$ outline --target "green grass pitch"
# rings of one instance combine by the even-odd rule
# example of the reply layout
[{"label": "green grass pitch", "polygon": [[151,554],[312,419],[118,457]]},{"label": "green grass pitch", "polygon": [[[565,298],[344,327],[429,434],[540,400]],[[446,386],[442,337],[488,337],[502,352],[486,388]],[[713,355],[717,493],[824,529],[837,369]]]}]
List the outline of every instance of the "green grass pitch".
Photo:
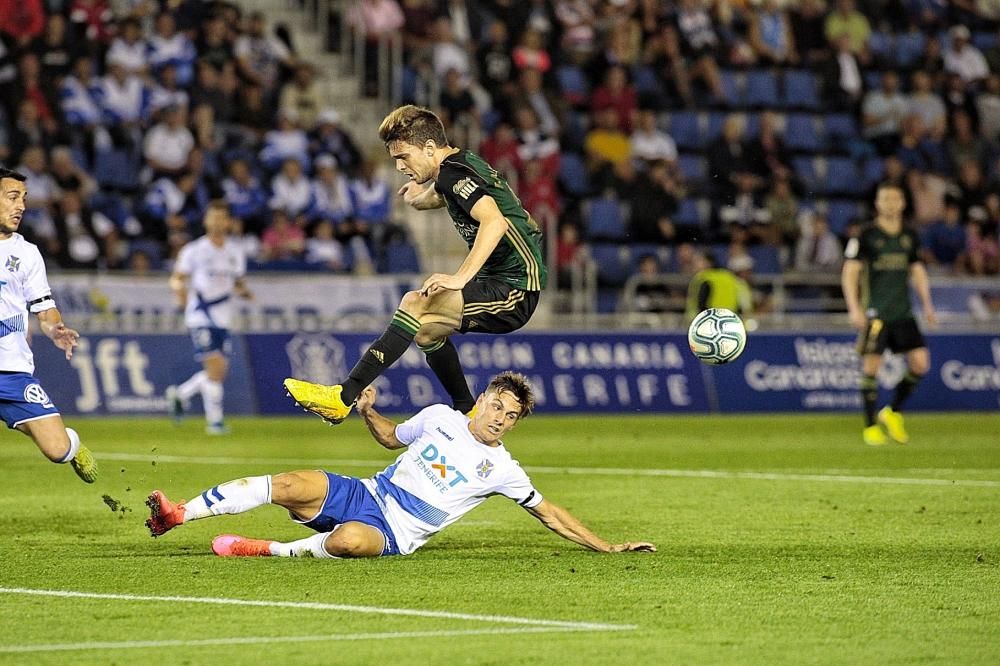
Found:
[{"label": "green grass pitch", "polygon": [[[207,439],[197,418],[175,427],[164,419],[71,419],[101,462],[101,478],[91,487],[79,482],[68,468],[47,464],[26,437],[10,432],[0,446],[0,627],[0,663],[101,664],[304,663],[397,664],[781,663],[1000,664],[1000,415],[913,415],[907,421],[913,443],[872,449],[861,444],[859,415],[822,416],[670,417],[531,417],[508,435],[507,444],[546,497],[567,507],[595,531],[611,540],[651,540],[660,548],[656,554],[596,555],[556,536],[511,502],[495,497],[411,556],[365,561],[292,559],[220,559],[210,554],[210,540],[221,532],[290,540],[309,534],[275,507],[191,523],[153,541],[143,527],[145,494],[156,487],[182,499],[230,478],[317,467],[357,476],[369,476],[394,458],[371,440],[356,417],[333,430],[314,418],[232,420],[233,436]],[[39,590],[86,596],[41,596]],[[275,602],[251,606],[225,600]]]}]

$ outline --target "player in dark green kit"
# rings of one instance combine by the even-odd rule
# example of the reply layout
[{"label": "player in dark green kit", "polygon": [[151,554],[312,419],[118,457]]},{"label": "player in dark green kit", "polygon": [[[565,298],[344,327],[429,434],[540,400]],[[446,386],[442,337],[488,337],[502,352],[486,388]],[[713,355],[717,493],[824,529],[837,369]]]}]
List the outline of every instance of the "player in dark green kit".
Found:
[{"label": "player in dark green kit", "polygon": [[[904,196],[898,186],[886,184],[878,188],[875,204],[877,215],[874,224],[864,229],[860,237],[848,241],[842,275],[842,288],[852,325],[859,330],[859,353],[862,357],[861,389],[865,416],[864,442],[875,447],[888,442],[883,427],[896,442],[906,443],[908,436],[899,410],[930,367],[930,356],[922,334],[912,314],[909,287],[911,282],[918,295],[928,325],[937,324],[926,269],[918,257],[919,241],[917,233],[903,227]],[[906,355],[907,373],[896,386],[892,403],[876,413],[878,387],[876,377],[885,349]]]},{"label": "player in dark green kit", "polygon": [[548,277],[542,254],[540,229],[501,175],[476,153],[450,146],[440,119],[428,109],[409,105],[394,110],[383,121],[378,132],[398,170],[411,178],[399,191],[406,203],[421,211],[445,207],[458,231],[471,250],[455,274],[434,274],[426,279],[419,290],[406,293],[384,334],[374,342],[341,385],[327,386],[287,378],[284,385],[293,399],[301,406],[334,424],[344,421],[359,393],[393,364],[414,340],[426,355],[427,362],[450,395],[454,409],[468,413],[475,404],[450,335],[456,332],[508,333],[523,326],[533,314]]}]

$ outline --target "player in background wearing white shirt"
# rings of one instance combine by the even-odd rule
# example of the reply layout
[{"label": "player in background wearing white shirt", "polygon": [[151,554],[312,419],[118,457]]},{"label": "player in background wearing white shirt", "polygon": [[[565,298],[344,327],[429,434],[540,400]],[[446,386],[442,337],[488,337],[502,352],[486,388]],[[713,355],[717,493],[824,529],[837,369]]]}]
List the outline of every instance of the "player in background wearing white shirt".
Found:
[{"label": "player in background wearing white shirt", "polygon": [[181,418],[190,399],[196,394],[201,393],[206,419],[206,434],[223,435],[230,432],[224,423],[223,401],[224,395],[223,383],[228,372],[228,358],[231,348],[229,330],[233,314],[232,299],[234,294],[248,300],[253,297],[245,283],[246,259],[240,244],[229,236],[231,220],[225,201],[212,201],[204,217],[205,235],[185,245],[179,253],[169,284],[179,304],[185,311],[185,324],[189,328],[195,349],[195,359],[202,363],[202,369],[180,385],[167,387],[166,396],[171,415],[177,420]]},{"label": "player in background wearing white shirt", "polygon": [[59,412],[33,375],[34,361],[27,339],[28,311],[36,315],[42,332],[70,359],[79,337],[78,332],[66,327],[52,297],[43,260],[36,246],[23,238],[17,231],[24,213],[27,195],[26,176],[0,166],[0,416],[8,426],[30,436],[47,459],[57,463],[69,462],[79,477],[88,483],[94,483],[97,475],[97,464],[89,449],[81,444],[78,434],[65,426]]},{"label": "player in background wearing white shirt", "polygon": [[238,479],[212,487],[188,502],[172,503],[159,489],[146,500],[152,514],[145,523],[155,538],[188,521],[219,515],[242,513],[269,503],[287,508],[292,519],[318,532],[313,536],[287,543],[221,534],[213,540],[212,549],[219,556],[267,556],[337,558],[410,554],[436,533],[461,518],[491,495],[500,494],[518,503],[550,529],[567,539],[598,552],[655,551],[653,544],[642,542],[611,544],[592,532],[568,511],[542,497],[518,463],[506,450],[500,438],[531,412],[535,398],[525,376],[506,371],[494,377],[477,400],[473,418],[442,404],[429,406],[399,426],[373,409],[377,391],[369,385],[358,398],[357,407],[374,439],[388,450],[406,449],[396,461],[370,479],[357,479],[319,470],[310,470]]}]

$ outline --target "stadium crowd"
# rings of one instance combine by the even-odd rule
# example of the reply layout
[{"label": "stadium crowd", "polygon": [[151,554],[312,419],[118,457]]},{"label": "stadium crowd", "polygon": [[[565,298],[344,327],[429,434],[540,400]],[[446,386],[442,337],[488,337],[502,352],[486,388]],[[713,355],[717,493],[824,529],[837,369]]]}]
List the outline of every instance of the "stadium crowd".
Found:
[{"label": "stadium crowd", "polygon": [[[961,274],[996,274],[1000,268],[1000,3],[988,0],[676,0],[483,0],[360,0],[344,16],[370,38],[401,31],[404,46],[403,99],[438,110],[455,142],[475,149],[508,177],[528,210],[553,233],[561,287],[575,264],[594,260],[602,286],[618,287],[641,266],[644,273],[691,271],[699,252],[747,272],[837,271],[843,243],[870,215],[871,192],[883,180],[902,184],[931,270]],[[287,31],[269,29],[265,16],[245,13],[235,3],[194,0],[19,0],[0,23],[0,160],[30,176],[31,208],[21,229],[62,268],[167,268],[180,245],[199,234],[201,214],[211,197],[227,198],[255,267],[333,270],[413,270],[384,249],[407,241],[405,232],[391,221],[393,188],[363,151],[323,98],[314,67],[298,57]]]}]

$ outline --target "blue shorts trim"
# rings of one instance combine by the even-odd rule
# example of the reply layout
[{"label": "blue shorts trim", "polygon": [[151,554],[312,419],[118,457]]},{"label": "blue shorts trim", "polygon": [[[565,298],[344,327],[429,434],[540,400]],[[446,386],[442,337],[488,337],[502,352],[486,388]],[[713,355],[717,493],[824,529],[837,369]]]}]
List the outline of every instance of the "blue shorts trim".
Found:
[{"label": "blue shorts trim", "polygon": [[232,345],[228,329],[214,327],[190,328],[190,333],[195,352],[195,360],[200,361],[209,354],[218,352],[227,357],[231,355]]},{"label": "blue shorts trim", "polygon": [[39,383],[31,374],[24,372],[0,372],[0,416],[9,428],[13,428],[21,423],[45,417],[59,415],[59,411]]},{"label": "blue shorts trim", "polygon": [[337,525],[350,521],[356,521],[378,529],[385,537],[385,547],[382,556],[400,555],[393,533],[375,499],[359,479],[340,475],[324,471],[328,479],[328,489],[326,498],[320,512],[308,521],[297,520],[293,515],[294,520],[318,532],[331,532]]}]

